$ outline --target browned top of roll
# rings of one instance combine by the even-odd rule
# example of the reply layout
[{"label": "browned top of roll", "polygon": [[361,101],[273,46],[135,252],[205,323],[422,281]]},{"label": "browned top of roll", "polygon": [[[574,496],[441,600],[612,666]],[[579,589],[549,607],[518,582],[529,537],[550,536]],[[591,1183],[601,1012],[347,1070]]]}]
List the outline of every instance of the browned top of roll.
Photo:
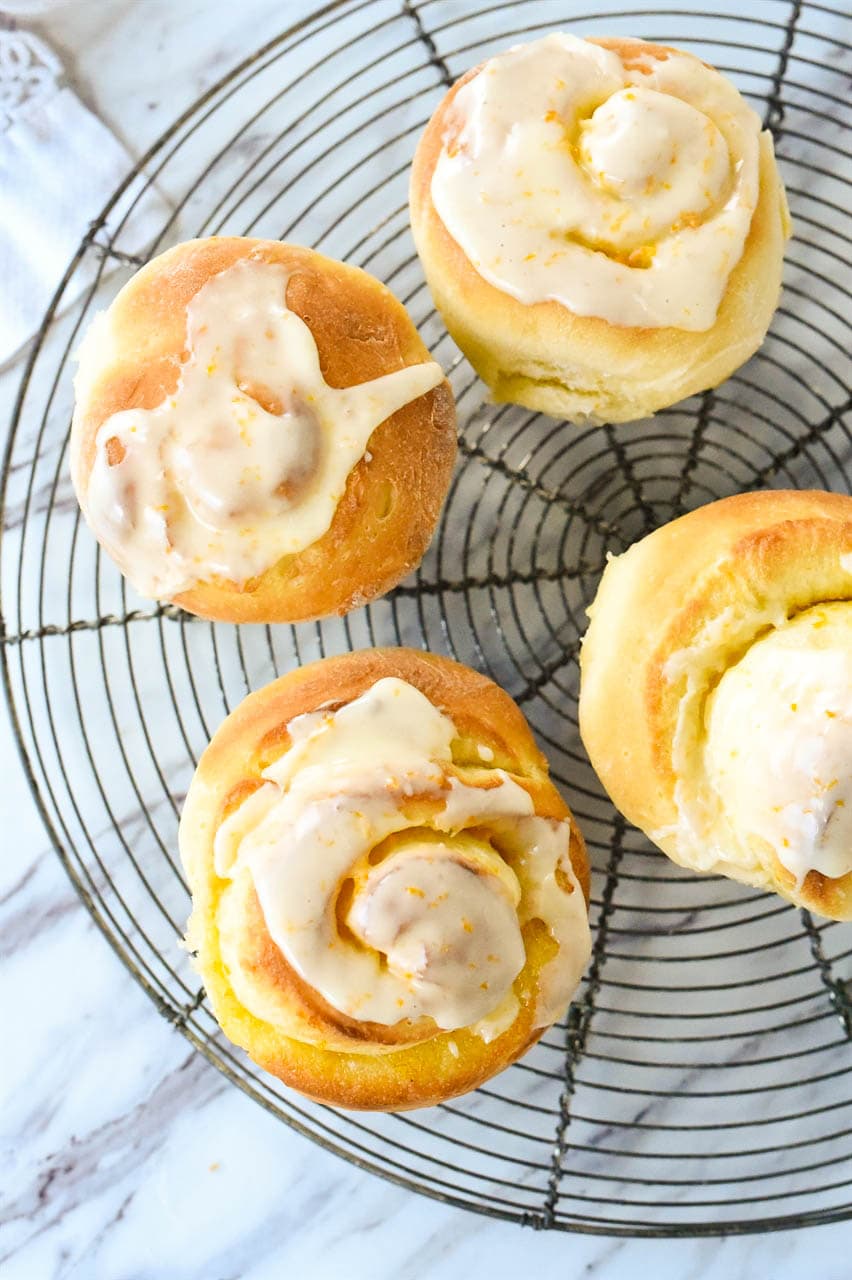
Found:
[{"label": "browned top of roll", "polygon": [[[131,408],[153,409],[175,391],[186,352],[187,307],[199,290],[214,277],[243,258],[280,265],[290,272],[285,304],[308,325],[316,344],[323,376],[332,388],[349,387],[431,359],[405,309],[386,287],[365,272],[292,244],[243,238],[216,237],[179,244],[147,264],[126,284],[108,310],[112,338],[105,344],[97,374],[80,388],[72,435],[72,475],[83,509],[98,428],[112,414]],[[233,621],[294,621],[343,612],[388,590],[421,559],[436,523],[450,478],[456,450],[454,401],[448,383],[404,406],[376,428],[369,441],[370,465],[362,458],[353,469],[329,530],[317,541],[244,584],[201,582],[175,599],[177,604],[202,616]]]}]

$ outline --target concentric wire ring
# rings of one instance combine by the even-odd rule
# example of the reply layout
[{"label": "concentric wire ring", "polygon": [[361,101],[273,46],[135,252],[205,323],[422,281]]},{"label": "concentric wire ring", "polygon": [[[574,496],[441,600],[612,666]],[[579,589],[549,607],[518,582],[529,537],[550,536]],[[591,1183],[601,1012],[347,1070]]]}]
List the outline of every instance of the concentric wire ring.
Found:
[{"label": "concentric wire ring", "polygon": [[[843,980],[852,972],[849,931],[729,882],[680,873],[613,813],[582,752],[577,731],[577,647],[605,557],[679,512],[740,489],[776,485],[848,490],[852,471],[852,350],[848,304],[852,276],[852,124],[846,88],[852,27],[843,5],[760,0],[745,17],[730,0],[703,14],[674,6],[613,8],[538,0],[488,4],[456,0],[338,0],[259,50],[201,98],[143,158],[85,237],[45,319],[22,383],[4,469],[2,672],[29,782],[61,858],[95,920],[163,1014],[241,1088],[282,1119],[357,1164],[439,1199],[535,1226],[634,1236],[758,1231],[852,1216],[852,1016]],[[312,1105],[289,1093],[223,1040],[179,943],[189,901],[176,853],[176,817],[196,760],[218,722],[247,692],[299,663],[346,649],[389,643],[431,648],[472,664],[501,683],[521,702],[586,834],[594,864],[594,957],[576,1005],[527,1058],[473,1095],[420,1115],[355,1117]],[[218,232],[289,237],[373,271],[403,299],[451,377],[459,406],[461,457],[438,533],[421,570],[387,598],[342,620],[278,628],[213,626],[135,598],[81,526],[66,470],[72,352],[85,325],[138,264],[179,239]],[[492,406],[435,317],[407,229],[406,179],[414,143],[449,82],[483,55],[555,28],[642,36],[694,50],[732,77],[773,129],[796,225],[781,308],[762,352],[719,390],[675,406],[645,424],[577,430],[518,409]]]}]

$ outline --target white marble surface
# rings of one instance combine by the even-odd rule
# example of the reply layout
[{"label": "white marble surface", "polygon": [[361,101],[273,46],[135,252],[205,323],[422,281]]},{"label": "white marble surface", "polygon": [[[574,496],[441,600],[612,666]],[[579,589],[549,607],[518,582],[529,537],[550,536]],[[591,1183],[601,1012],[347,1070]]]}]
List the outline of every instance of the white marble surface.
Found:
[{"label": "white marble surface", "polygon": [[[822,1280],[846,1278],[852,1225],[739,1239],[637,1242],[534,1232],[433,1203],[357,1170],[292,1132],[229,1084],[160,1018],[91,923],[55,856],[30,799],[5,718],[0,723],[0,805],[7,833],[0,869],[0,1006],[4,1011],[0,1077],[2,1096],[2,1202],[0,1206],[0,1272],[6,1280],[77,1277],[81,1280],[271,1280],[280,1276],[455,1279],[475,1274],[509,1278],[520,1273],[627,1280],[644,1271],[662,1280],[788,1280],[816,1272]],[[312,6],[297,2],[201,0],[78,0],[40,17],[36,27],[60,51],[77,91],[112,127],[134,154],[140,153],[169,121],[234,62]],[[4,413],[19,370],[0,379]]]}]

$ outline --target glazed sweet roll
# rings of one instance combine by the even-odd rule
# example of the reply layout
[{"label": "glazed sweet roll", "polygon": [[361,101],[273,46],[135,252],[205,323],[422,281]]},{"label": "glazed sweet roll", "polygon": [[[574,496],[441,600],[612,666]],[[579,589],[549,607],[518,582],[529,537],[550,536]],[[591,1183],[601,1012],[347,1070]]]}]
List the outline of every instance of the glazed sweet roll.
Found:
[{"label": "glazed sweet roll", "polygon": [[88,332],[80,354],[72,437],[72,472],[81,507],[96,536],[140,594],[175,602],[201,616],[236,621],[291,621],[344,612],[394,586],[422,557],[439,514],[456,454],[453,398],[439,366],[430,359],[402,305],[368,274],[295,246],[247,239],[214,238],[176,246],[140,270]]},{"label": "glazed sweet roll", "polygon": [[799,491],[767,491],[730,497],[697,510],[652,533],[608,564],[595,600],[581,658],[580,727],[592,763],[616,805],[677,863],[704,873],[719,873],[781,894],[800,905],[837,919],[852,919],[852,498],[839,494]]},{"label": "glazed sweet roll", "polygon": [[630,421],[720,382],[757,350],[778,302],[788,215],[769,134],[737,91],[720,73],[690,54],[633,39],[593,39],[557,34],[507,51],[467,73],[447,95],[425,131],[414,160],[410,199],[415,240],[434,299],[452,335],[496,397],[574,420]]},{"label": "glazed sweet roll", "polygon": [[187,939],[224,1032],[266,1069],[313,1098],[349,1107],[394,1109],[426,1105],[474,1087],[516,1058],[565,1011],[589,956],[585,846],[515,703],[491,682],[448,660],[407,650],[384,650],[336,657],[289,674],[246,699],[217,732],[198,766],[180,823],[181,850],[194,900]]}]

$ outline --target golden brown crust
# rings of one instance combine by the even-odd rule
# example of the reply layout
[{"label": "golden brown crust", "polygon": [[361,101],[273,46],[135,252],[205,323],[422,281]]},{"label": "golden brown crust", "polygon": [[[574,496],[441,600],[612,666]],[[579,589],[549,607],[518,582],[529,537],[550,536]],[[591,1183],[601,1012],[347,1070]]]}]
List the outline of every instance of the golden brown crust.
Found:
[{"label": "golden brown crust", "polygon": [[[690,759],[700,765],[703,701],[728,666],[737,661],[758,635],[778,619],[826,601],[851,599],[852,576],[841,560],[852,552],[852,496],[818,491],[761,491],[733,496],[698,509],[653,532],[608,565],[598,590],[581,654],[580,730],[589,758],[616,806],[676,861],[694,866],[674,834],[664,834],[678,823],[675,787],[680,775],[673,753],[679,714],[689,686],[703,691],[682,730]],[[793,876],[774,858],[763,853],[757,870],[738,867],[735,849],[717,870],[748,883],[764,886],[822,914],[837,918],[852,918],[852,875],[832,881],[813,871],[797,893]]]},{"label": "golden brown crust", "polygon": [[[461,87],[482,71],[483,64],[468,71],[450,90],[427,125],[414,157],[410,187],[411,223],[417,249],[436,305],[452,336],[497,400],[516,403],[569,420],[628,421],[647,416],[694,393],[718,385],[750,357],[762,342],[778,303],[785,240],[789,234],[789,215],[769,133],[761,135],[759,198],[742,257],[731,274],[713,328],[703,333],[670,328],[619,327],[601,318],[576,316],[558,301],[525,304],[490,284],[479,274],[443,224],[431,200],[431,182],[446,136],[454,130],[452,104]],[[617,52],[629,68],[641,54],[661,60],[678,50],[634,40],[598,38],[592,42]]]},{"label": "golden brown crust", "polygon": [[[97,378],[79,390],[71,441],[73,478],[83,509],[98,428],[110,414],[133,407],[152,409],[175,389],[185,351],[187,305],[209,279],[248,255],[291,270],[286,303],[312,330],[325,380],[333,387],[351,386],[431,358],[403,307],[385,287],[367,273],[294,245],[254,239],[215,237],[177,245],[142,268],[117,296],[108,313],[113,337],[106,345]],[[331,525],[322,538],[300,552],[285,557],[259,577],[244,584],[203,582],[175,599],[187,611],[212,619],[241,622],[301,621],[344,612],[389,590],[419,563],[430,541],[450,480],[456,452],[455,407],[447,381],[402,408],[376,428],[369,441],[370,462],[361,459],[353,469]]]},{"label": "golden brown crust", "polygon": [[[489,1044],[469,1030],[439,1033],[429,1019],[388,1027],[356,1022],[333,1009],[294,972],[269,935],[252,885],[238,889],[217,877],[213,868],[213,840],[222,820],[270,762],[287,748],[286,725],[296,716],[323,706],[347,704],[384,677],[393,676],[412,684],[453,720],[459,732],[458,766],[464,768],[466,738],[492,748],[495,767],[505,768],[532,796],[537,814],[571,821],[571,862],[587,902],[590,876],[585,845],[564,802],[547,776],[547,763],[537,747],[525,719],[511,698],[490,680],[446,658],[407,649],[366,650],[331,658],[294,671],[246,698],[220,727],[200,761],[181,818],[180,846],[194,902],[188,937],[217,1018],[228,1036],[264,1068],[314,1099],[357,1109],[401,1109],[428,1105],[474,1088],[515,1059],[542,1033],[532,1025],[538,976],[556,944],[536,920],[523,928],[527,962],[514,985],[521,1009],[511,1026]],[[250,1013],[237,997],[223,957],[223,948],[238,946],[241,972],[250,971],[254,993],[261,992],[265,1009],[285,1010],[323,1038],[324,1047],[286,1035],[279,1027]],[[418,797],[410,802],[417,813]]]}]

